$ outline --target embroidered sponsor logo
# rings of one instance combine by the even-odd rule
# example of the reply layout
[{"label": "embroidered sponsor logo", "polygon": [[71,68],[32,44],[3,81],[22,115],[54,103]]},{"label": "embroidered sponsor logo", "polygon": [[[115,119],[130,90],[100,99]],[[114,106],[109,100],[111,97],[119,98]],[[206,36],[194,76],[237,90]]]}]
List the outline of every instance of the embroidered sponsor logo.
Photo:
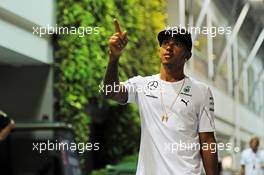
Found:
[{"label": "embroidered sponsor logo", "polygon": [[183,99],[181,99],[181,103],[182,102],[187,106],[189,102],[189,101],[190,100],[186,101]]},{"label": "embroidered sponsor logo", "polygon": [[158,86],[158,81],[150,81],[147,86],[149,88],[147,89],[153,90],[157,88]]},{"label": "embroidered sponsor logo", "polygon": [[183,89],[184,93],[189,93],[190,91],[191,86],[187,86]]},{"label": "embroidered sponsor logo", "polygon": [[187,94],[182,92],[179,94],[185,95],[191,97],[192,95],[191,94]]},{"label": "embroidered sponsor logo", "polygon": [[145,96],[153,98],[159,98],[156,96],[146,94],[148,95]]},{"label": "embroidered sponsor logo", "polygon": [[183,92],[179,93],[183,95],[190,96],[190,97],[193,95],[189,94],[190,92],[191,86],[186,86],[185,88],[184,86]]},{"label": "embroidered sponsor logo", "polygon": [[209,111],[215,112],[214,111],[214,98],[213,97],[209,97],[209,106],[210,104]]}]

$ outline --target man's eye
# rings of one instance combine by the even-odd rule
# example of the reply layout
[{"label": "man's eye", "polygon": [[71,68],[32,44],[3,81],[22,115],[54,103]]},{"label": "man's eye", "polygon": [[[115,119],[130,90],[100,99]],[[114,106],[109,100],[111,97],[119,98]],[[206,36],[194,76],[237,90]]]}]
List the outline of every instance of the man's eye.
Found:
[{"label": "man's eye", "polygon": [[178,47],[183,47],[183,44],[181,42],[177,42],[174,44]]}]

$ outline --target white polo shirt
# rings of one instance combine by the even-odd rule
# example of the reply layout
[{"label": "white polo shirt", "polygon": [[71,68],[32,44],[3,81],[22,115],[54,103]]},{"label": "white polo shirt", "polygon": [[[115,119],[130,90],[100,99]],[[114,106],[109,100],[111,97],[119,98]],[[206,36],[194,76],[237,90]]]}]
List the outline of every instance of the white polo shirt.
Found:
[{"label": "white polo shirt", "polygon": [[260,150],[259,150],[255,153],[253,152],[251,148],[247,148],[249,149],[245,149],[242,153],[241,161],[241,165],[244,165],[245,167],[245,175],[264,175],[264,172],[262,168],[261,169],[261,165],[264,165],[264,152]]},{"label": "white polo shirt", "polygon": [[[214,117],[214,101],[210,90],[208,86],[189,77],[187,77],[183,80],[175,82],[169,82],[161,80],[159,74],[145,77],[138,76],[128,79],[124,84],[128,90],[128,99],[127,103],[136,103],[139,108],[141,119],[141,138],[139,156],[136,175],[201,175],[201,159],[199,145],[199,132],[215,132]],[[169,117],[168,121],[162,121],[162,117],[165,113],[161,103],[161,95],[160,90],[162,90],[163,103],[166,108],[166,111]],[[184,85],[178,97],[170,111],[169,109],[178,93],[184,81]]]}]

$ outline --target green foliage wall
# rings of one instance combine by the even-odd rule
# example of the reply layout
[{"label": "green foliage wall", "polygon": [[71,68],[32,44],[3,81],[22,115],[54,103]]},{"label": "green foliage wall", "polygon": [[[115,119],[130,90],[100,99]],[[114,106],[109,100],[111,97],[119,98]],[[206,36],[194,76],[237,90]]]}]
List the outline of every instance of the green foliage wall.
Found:
[{"label": "green foliage wall", "polygon": [[[77,0],[57,0],[57,22],[58,26],[72,27],[86,26],[99,27],[100,34],[93,34],[80,37],[77,35],[56,35],[55,46],[56,83],[55,88],[58,99],[58,107],[56,113],[58,118],[73,125],[76,137],[76,141],[81,142],[88,141],[90,132],[89,127],[92,122],[92,118],[100,117],[100,115],[107,115],[107,122],[104,123],[105,131],[102,137],[106,138],[103,147],[104,151],[104,155],[110,159],[114,157],[117,159],[128,152],[134,152],[137,148],[139,133],[139,115],[135,106],[123,106],[121,107],[114,102],[104,99],[98,90],[98,86],[103,79],[108,59],[108,39],[114,32],[113,18],[117,18],[121,26],[121,30],[127,30],[128,34],[129,42],[125,51],[120,60],[120,72],[121,80],[125,80],[130,77],[140,74],[141,76],[157,73],[159,68],[158,45],[156,37],[157,33],[165,27],[165,0],[160,0]],[[96,112],[87,112],[87,106],[90,106]]]}]

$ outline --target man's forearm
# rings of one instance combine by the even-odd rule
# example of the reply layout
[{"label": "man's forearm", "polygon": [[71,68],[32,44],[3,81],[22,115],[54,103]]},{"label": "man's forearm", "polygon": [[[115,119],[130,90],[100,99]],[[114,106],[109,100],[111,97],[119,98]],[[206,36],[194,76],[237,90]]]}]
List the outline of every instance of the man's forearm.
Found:
[{"label": "man's forearm", "polygon": [[207,175],[218,175],[218,159],[217,148],[217,144],[213,132],[207,132],[203,133],[199,133],[200,142],[201,146],[201,155],[203,162],[204,167],[206,174]]},{"label": "man's forearm", "polygon": [[118,68],[119,58],[112,58],[115,57],[110,54],[109,57],[110,57],[109,60],[106,71],[104,79],[104,84],[107,85],[113,85],[114,83],[117,84],[119,83],[119,81]]},{"label": "man's forearm", "polygon": [[104,94],[106,98],[110,98],[122,104],[127,102],[128,98],[128,93],[125,87],[126,86],[121,85],[119,81],[118,66],[118,62],[119,58],[113,58],[111,54],[110,53],[110,57],[108,65],[106,71],[104,81]]},{"label": "man's forearm", "polygon": [[13,129],[14,125],[14,121],[12,119],[11,121],[5,128],[0,131],[0,141],[4,140],[11,131]]},{"label": "man's forearm", "polygon": [[203,163],[206,174],[207,175],[217,175],[218,171],[218,159],[217,152],[213,149],[209,149],[207,150],[203,150],[201,151]]},{"label": "man's forearm", "polygon": [[240,175],[245,175],[245,167],[246,166],[242,165],[240,171]]}]

